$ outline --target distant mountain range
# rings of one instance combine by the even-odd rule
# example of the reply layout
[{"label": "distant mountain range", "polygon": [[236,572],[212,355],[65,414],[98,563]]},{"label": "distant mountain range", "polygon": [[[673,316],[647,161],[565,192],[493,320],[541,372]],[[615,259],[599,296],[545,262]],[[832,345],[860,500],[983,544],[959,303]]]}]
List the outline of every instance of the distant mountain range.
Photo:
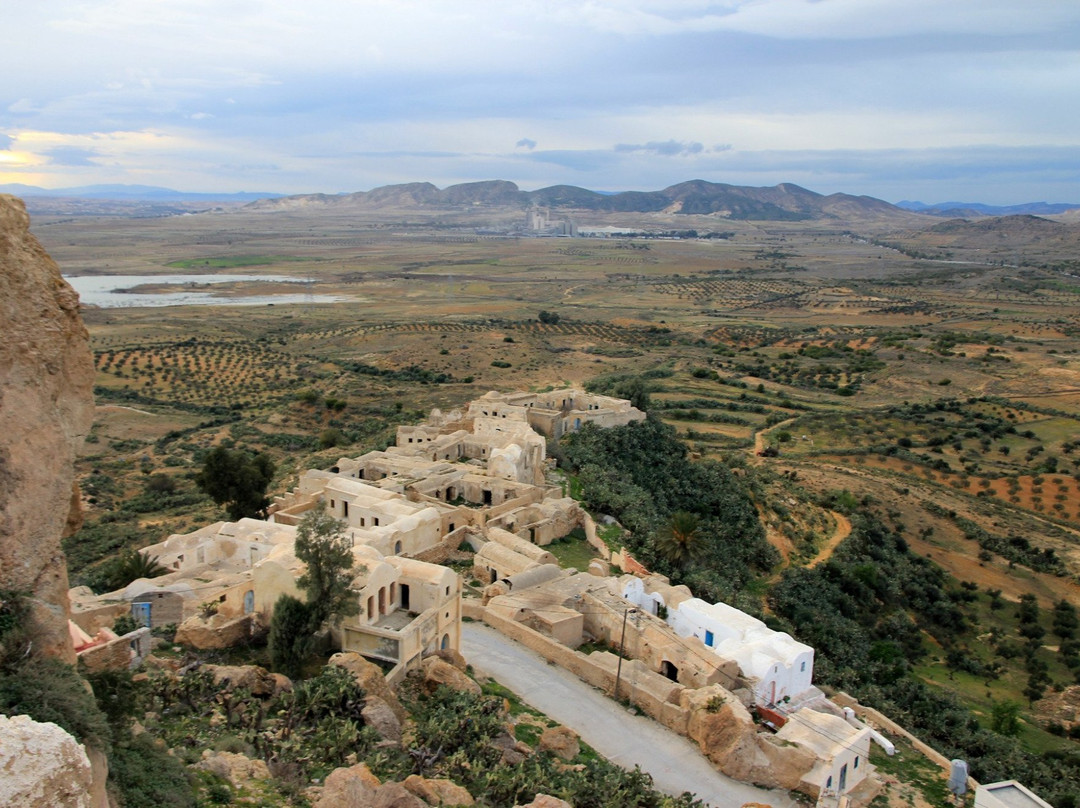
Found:
[{"label": "distant mountain range", "polygon": [[946,202],[934,204],[927,204],[915,201],[902,201],[897,203],[897,207],[928,215],[952,218],[968,218],[980,216],[1038,215],[1051,215],[1064,213],[1071,210],[1080,209],[1080,203],[1054,203],[1038,202],[1007,206],[996,206],[967,202]]},{"label": "distant mountain range", "polygon": [[168,202],[249,202],[255,200],[282,196],[282,194],[267,192],[207,193],[185,192],[163,187],[139,185],[113,184],[81,186],[68,188],[48,189],[17,183],[0,185],[0,192],[26,198],[46,197],[51,198],[70,198],[123,201]]},{"label": "distant mountain range", "polygon": [[789,183],[764,188],[739,186],[696,180],[680,183],[658,191],[631,191],[605,194],[574,186],[558,185],[531,191],[524,191],[511,181],[494,180],[453,185],[441,190],[431,183],[413,183],[380,187],[367,192],[338,195],[319,194],[292,196],[254,202],[247,208],[268,211],[320,207],[340,209],[368,209],[385,208],[465,210],[499,207],[527,208],[533,205],[557,209],[571,209],[615,213],[718,214],[730,219],[791,221],[859,216],[907,216],[911,213],[878,199],[839,193],[826,196]]},{"label": "distant mountain range", "polygon": [[88,200],[137,205],[162,205],[186,203],[188,212],[195,203],[247,203],[250,209],[268,211],[315,207],[372,209],[381,208],[465,210],[498,207],[527,208],[531,206],[616,213],[718,214],[730,219],[787,221],[901,216],[914,213],[945,218],[972,218],[1018,215],[1052,215],[1080,208],[1080,203],[1030,203],[1005,207],[966,202],[925,203],[905,200],[893,205],[877,198],[839,193],[823,195],[787,182],[771,187],[749,187],[693,180],[655,191],[600,192],[569,185],[557,185],[533,191],[522,191],[513,181],[493,180],[452,185],[441,189],[428,182],[389,185],[357,193],[288,195],[270,192],[202,193],[180,191],[158,186],[110,184],[51,189],[21,184],[0,184],[0,191],[43,203],[53,199]]}]

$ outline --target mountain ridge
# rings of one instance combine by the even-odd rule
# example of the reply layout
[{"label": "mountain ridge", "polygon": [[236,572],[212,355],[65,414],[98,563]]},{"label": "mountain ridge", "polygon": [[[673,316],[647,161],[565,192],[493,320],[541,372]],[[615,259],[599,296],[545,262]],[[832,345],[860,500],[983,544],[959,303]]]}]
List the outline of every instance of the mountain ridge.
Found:
[{"label": "mountain ridge", "polygon": [[439,189],[431,183],[412,183],[379,187],[372,190],[334,196],[322,194],[295,195],[254,202],[244,207],[251,210],[273,211],[322,206],[341,209],[397,206],[453,210],[462,208],[515,207],[523,210],[533,206],[612,213],[659,213],[697,215],[717,215],[728,219],[791,221],[846,217],[856,214],[910,216],[909,212],[876,198],[837,193],[826,196],[791,183],[783,183],[770,187],[739,186],[693,179],[655,191],[627,191],[605,194],[572,185],[557,185],[524,192],[514,183],[503,179],[458,184]]}]

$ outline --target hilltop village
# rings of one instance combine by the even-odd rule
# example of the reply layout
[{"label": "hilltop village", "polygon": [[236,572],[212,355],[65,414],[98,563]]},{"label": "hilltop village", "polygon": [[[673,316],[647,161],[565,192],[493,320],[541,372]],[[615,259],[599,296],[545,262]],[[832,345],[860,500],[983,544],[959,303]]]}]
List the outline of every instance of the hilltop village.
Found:
[{"label": "hilltop village", "polygon": [[[545,441],[591,424],[604,429],[643,420],[646,415],[623,400],[566,389],[542,393],[489,393],[461,410],[432,412],[426,423],[398,429],[395,446],[304,473],[295,489],[275,499],[266,518],[215,523],[144,549],[170,572],[97,597],[85,587],[71,590],[73,643],[88,670],[131,665],[147,653],[150,629],[177,623],[176,643],[212,649],[241,642],[269,621],[281,594],[300,595],[296,580],[304,569],[294,550],[298,522],[315,508],[326,508],[353,543],[355,614],[332,622],[328,637],[334,647],[385,664],[387,682],[394,686],[432,654],[460,655],[463,617],[484,622],[697,743],[716,767],[732,777],[761,785],[800,790],[823,801],[868,802],[879,789],[869,759],[871,741],[893,752],[886,737],[857,718],[851,706],[827,699],[813,684],[814,649],[728,605],[701,601],[690,590],[648,572],[624,550],[604,545],[591,517],[551,479]],[[545,546],[579,528],[599,553],[586,572],[563,569]],[[470,597],[463,597],[463,580],[445,562],[472,559]],[[109,629],[117,617],[130,613],[142,627],[121,637]],[[588,641],[613,649],[586,654],[576,650]]]}]

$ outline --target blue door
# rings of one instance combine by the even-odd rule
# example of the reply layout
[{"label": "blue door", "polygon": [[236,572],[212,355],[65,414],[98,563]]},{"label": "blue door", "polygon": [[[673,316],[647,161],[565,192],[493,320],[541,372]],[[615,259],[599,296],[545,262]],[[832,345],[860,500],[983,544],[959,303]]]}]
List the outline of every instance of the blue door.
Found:
[{"label": "blue door", "polygon": [[133,618],[138,625],[144,627],[151,627],[151,603],[131,603],[131,613]]}]

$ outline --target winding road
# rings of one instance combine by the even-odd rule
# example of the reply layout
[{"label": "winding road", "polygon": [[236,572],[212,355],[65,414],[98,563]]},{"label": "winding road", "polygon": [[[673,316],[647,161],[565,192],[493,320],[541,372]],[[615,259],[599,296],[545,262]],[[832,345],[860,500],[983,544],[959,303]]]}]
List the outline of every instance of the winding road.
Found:
[{"label": "winding road", "polygon": [[729,778],[715,770],[692,742],[645,717],[631,714],[606,696],[563,669],[548,662],[539,655],[483,624],[467,623],[462,626],[462,652],[475,671],[488,675],[517,694],[525,702],[578,733],[582,739],[610,761],[627,768],[637,765],[650,774],[659,790],[676,796],[688,790],[710,805],[720,808],[739,808],[750,801],[782,808],[794,808],[796,803],[786,791],[758,788]]}]

